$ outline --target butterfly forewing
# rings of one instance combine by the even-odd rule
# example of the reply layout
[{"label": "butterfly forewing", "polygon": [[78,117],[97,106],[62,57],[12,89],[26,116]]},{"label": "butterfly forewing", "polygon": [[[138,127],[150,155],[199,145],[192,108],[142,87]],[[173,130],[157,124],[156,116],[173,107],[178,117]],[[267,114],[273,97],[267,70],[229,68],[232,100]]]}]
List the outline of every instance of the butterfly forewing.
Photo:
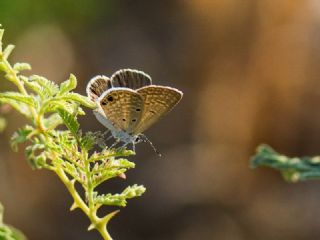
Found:
[{"label": "butterfly forewing", "polygon": [[132,130],[135,129],[141,118],[141,115],[143,111],[143,97],[136,92],[132,90],[123,88],[115,88],[109,90],[102,95],[99,99],[99,103],[107,119],[113,124],[116,129],[122,130],[130,134]]},{"label": "butterfly forewing", "polygon": [[147,86],[137,90],[138,93],[142,96],[144,101],[143,110],[139,123],[133,131],[135,135],[143,132],[156,122],[163,116],[167,113],[179,102],[182,97],[182,92],[176,89],[168,87],[151,85],[152,86]]},{"label": "butterfly forewing", "polygon": [[108,77],[104,76],[97,76],[93,78],[92,78],[89,82],[86,89],[87,94],[90,99],[90,100],[95,101],[106,91],[110,88],[111,88],[111,81]]},{"label": "butterfly forewing", "polygon": [[151,84],[151,77],[143,72],[141,71],[129,69],[123,69],[114,73],[111,78],[112,84],[115,87],[123,87],[133,89],[137,89]]}]

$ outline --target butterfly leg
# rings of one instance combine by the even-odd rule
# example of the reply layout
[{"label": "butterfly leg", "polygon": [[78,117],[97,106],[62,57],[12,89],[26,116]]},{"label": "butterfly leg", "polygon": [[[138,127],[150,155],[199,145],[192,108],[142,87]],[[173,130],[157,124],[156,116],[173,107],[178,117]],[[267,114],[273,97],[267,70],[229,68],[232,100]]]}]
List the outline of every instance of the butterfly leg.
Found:
[{"label": "butterfly leg", "polygon": [[[125,143],[118,148],[117,150],[123,149],[131,142],[126,142],[128,143]],[[133,150],[134,151],[135,151],[134,147]]]},{"label": "butterfly leg", "polygon": [[113,136],[111,134],[108,138],[107,136],[106,142],[107,141],[113,138]]},{"label": "butterfly leg", "polygon": [[132,149],[135,153],[135,144],[136,143],[132,142]]},{"label": "butterfly leg", "polygon": [[116,140],[109,148],[109,149],[114,148],[119,142],[120,144],[120,139],[116,139]]}]

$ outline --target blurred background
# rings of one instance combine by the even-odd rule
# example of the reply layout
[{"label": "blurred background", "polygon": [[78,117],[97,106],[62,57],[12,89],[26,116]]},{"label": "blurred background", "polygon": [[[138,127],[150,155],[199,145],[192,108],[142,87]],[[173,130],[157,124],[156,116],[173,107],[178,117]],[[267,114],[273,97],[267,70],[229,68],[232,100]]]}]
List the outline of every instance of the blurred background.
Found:
[{"label": "blurred background", "polygon": [[[289,240],[320,239],[320,182],[314,181],[296,184],[285,183],[276,171],[268,169],[258,169],[254,171],[249,168],[249,160],[258,144],[266,142],[282,153],[295,156],[320,154],[320,113],[319,109],[320,95],[320,2],[316,0],[295,1],[289,0],[188,0],[141,1],[91,0],[72,1],[2,0],[0,4],[0,21],[6,30],[4,42],[17,45],[11,61],[29,62],[33,67],[33,72],[58,82],[65,80],[73,72],[79,80],[77,91],[84,94],[88,80],[98,74],[110,75],[120,68],[133,68],[142,70],[151,75],[154,83],[176,87],[184,92],[184,98],[172,112],[145,133],[163,155],[160,159],[148,144],[138,144],[135,158],[136,168],[128,172],[126,180],[117,179],[106,184],[102,191],[120,192],[125,186],[133,183],[144,184],[148,191],[140,198],[131,200],[126,208],[110,222],[109,229],[114,239],[147,240],[192,240],[196,239],[233,240],[266,240],[273,239]],[[5,207],[5,221],[21,229],[31,240],[101,239],[97,232],[86,232],[89,222],[79,210],[70,213],[71,198],[62,184],[51,172],[31,170],[26,161],[22,149],[16,154],[11,150],[8,142],[14,131],[25,123],[24,118],[14,112],[7,113],[3,108],[2,113],[8,120],[8,127],[0,136],[0,199]],[[104,129],[88,110],[86,116],[80,118],[83,130],[94,131]],[[11,89],[7,82],[1,81],[0,91]]]}]

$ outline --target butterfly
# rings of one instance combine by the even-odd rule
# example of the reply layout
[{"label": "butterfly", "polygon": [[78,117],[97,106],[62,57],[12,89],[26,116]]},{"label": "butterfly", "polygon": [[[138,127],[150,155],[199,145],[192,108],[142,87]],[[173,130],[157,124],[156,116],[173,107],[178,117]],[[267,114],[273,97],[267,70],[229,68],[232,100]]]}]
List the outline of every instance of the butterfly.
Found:
[{"label": "butterfly", "polygon": [[98,121],[111,131],[112,136],[116,139],[116,143],[122,142],[124,147],[132,142],[134,148],[135,144],[145,139],[151,143],[142,133],[150,127],[166,114],[173,109],[182,98],[183,94],[179,89],[166,86],[153,85],[151,77],[147,74],[141,71],[130,69],[121,69],[113,74],[110,78],[98,75],[90,80],[86,88],[87,96],[97,104],[97,108],[93,111]]}]

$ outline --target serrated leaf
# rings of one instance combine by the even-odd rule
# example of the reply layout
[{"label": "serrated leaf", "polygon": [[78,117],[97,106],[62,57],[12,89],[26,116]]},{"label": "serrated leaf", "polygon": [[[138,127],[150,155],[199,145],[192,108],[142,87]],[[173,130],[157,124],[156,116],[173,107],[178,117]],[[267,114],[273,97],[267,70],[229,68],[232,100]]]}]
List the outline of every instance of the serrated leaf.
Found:
[{"label": "serrated leaf", "polygon": [[26,86],[31,90],[37,94],[43,99],[46,95],[46,92],[44,88],[35,81],[32,81],[28,78],[23,76],[19,76],[19,78],[25,85]]},{"label": "serrated leaf", "polygon": [[44,113],[55,112],[58,110],[56,109],[63,109],[71,114],[73,109],[71,106],[71,104],[64,101],[60,99],[59,99],[51,98],[53,99],[48,99],[42,106],[40,113]]},{"label": "serrated leaf", "polygon": [[86,133],[83,137],[81,137],[80,141],[81,147],[87,150],[87,151],[92,149],[96,143],[96,139],[93,133],[89,132],[90,133]]},{"label": "serrated leaf", "polygon": [[17,151],[18,147],[17,149],[18,144],[22,143],[28,140],[28,136],[34,129],[30,126],[28,125],[23,128],[16,131],[12,136],[10,142],[11,142],[11,146],[13,149],[13,150]]},{"label": "serrated leaf", "polygon": [[141,196],[146,190],[146,188],[142,185],[138,186],[140,185],[135,184],[132,186],[128,186],[122,193],[122,195],[126,197],[127,199]]},{"label": "serrated leaf", "polygon": [[19,72],[22,71],[27,70],[31,70],[31,65],[27,63],[15,63],[13,67],[13,69]]},{"label": "serrated leaf", "polygon": [[32,75],[29,79],[30,81],[34,81],[38,83],[42,88],[43,86],[43,91],[45,91],[46,95],[51,96],[53,96],[59,92],[59,88],[58,85],[51,81],[41,76],[36,75]]},{"label": "serrated leaf", "polygon": [[121,194],[115,194],[113,195],[109,193],[109,194],[100,195],[98,196],[94,199],[95,203],[100,204],[111,206],[116,206],[125,207],[127,202],[126,199],[121,196]]},{"label": "serrated leaf", "polygon": [[251,160],[251,167],[255,168],[260,166],[269,167],[280,171],[285,180],[292,182],[303,181],[313,179],[320,179],[320,156],[308,157],[288,157],[284,155],[280,154],[267,145],[263,145],[258,146],[256,155],[253,156]]},{"label": "serrated leaf", "polygon": [[52,114],[48,117],[43,120],[44,124],[45,127],[49,129],[53,129],[57,127],[59,125],[63,123],[63,121],[58,113],[54,113]]},{"label": "serrated leaf", "polygon": [[0,93],[0,102],[3,102],[7,99],[13,100],[17,102],[24,103],[28,105],[33,107],[35,106],[35,102],[33,97],[31,96],[26,95],[16,92],[3,92],[5,93]]},{"label": "serrated leaf", "polygon": [[118,159],[115,160],[109,162],[111,163],[109,163],[111,168],[124,168],[128,169],[131,168],[135,168],[135,163],[132,162],[126,159],[122,158]]},{"label": "serrated leaf", "polygon": [[57,109],[58,112],[64,123],[71,132],[76,136],[79,129],[79,125],[80,126],[76,119],[76,117],[70,114],[70,113],[63,109]]},{"label": "serrated leaf", "polygon": [[31,145],[27,147],[26,146],[25,153],[27,158],[30,164],[33,168],[40,169],[44,167],[46,163],[46,156],[44,152],[42,151],[44,151],[46,147],[44,144],[39,143],[35,143]]},{"label": "serrated leaf", "polygon": [[10,44],[4,49],[3,54],[3,59],[8,59],[8,58],[15,47],[14,45]]},{"label": "serrated leaf", "polygon": [[32,117],[31,116],[30,110],[28,106],[29,105],[23,104],[25,103],[20,103],[14,100],[10,99],[0,99],[0,103],[5,103],[10,105],[11,106],[20,113],[28,118]]},{"label": "serrated leaf", "polygon": [[73,178],[77,178],[78,177],[78,173],[76,168],[72,163],[65,161],[64,164],[66,168],[67,173],[71,175]]},{"label": "serrated leaf", "polygon": [[72,74],[71,74],[68,80],[64,81],[60,86],[60,90],[59,95],[63,95],[63,94],[72,90],[76,88],[77,84],[77,80],[75,76]]},{"label": "serrated leaf", "polygon": [[127,203],[126,199],[130,199],[132,198],[141,196],[146,190],[144,186],[139,186],[135,184],[135,185],[127,187],[122,193],[118,194],[107,194],[99,195],[94,198],[95,203],[112,206],[116,206],[125,207]]},{"label": "serrated leaf", "polygon": [[68,93],[63,96],[64,101],[65,100],[68,101],[72,100],[77,102],[89,108],[93,108],[92,109],[96,108],[96,104],[93,102],[88,98],[79,94],[75,93]]}]

